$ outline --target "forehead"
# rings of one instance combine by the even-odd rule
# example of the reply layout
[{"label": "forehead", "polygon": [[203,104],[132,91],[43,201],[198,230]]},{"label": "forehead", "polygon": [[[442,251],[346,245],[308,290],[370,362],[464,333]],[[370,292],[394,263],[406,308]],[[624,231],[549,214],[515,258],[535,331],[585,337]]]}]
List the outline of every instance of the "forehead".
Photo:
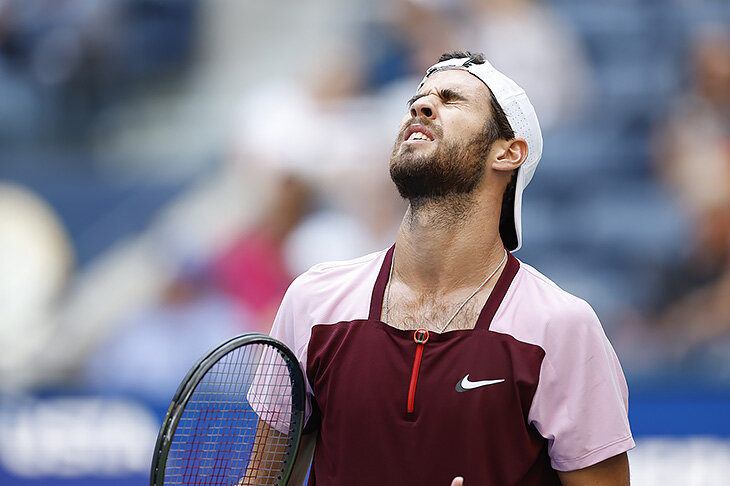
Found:
[{"label": "forehead", "polygon": [[426,93],[432,90],[452,89],[467,97],[476,101],[489,103],[489,90],[485,84],[476,76],[462,69],[448,69],[434,73],[428,77],[418,93]]}]

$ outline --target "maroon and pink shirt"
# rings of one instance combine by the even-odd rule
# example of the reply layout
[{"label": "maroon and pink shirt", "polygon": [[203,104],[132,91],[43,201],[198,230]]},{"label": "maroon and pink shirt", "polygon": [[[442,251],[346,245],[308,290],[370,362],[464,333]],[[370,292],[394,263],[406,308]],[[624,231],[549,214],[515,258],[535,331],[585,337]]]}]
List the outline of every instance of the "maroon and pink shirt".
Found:
[{"label": "maroon and pink shirt", "polygon": [[316,265],[293,282],[282,301],[271,334],[294,350],[306,375],[308,429],[320,428],[308,485],[326,486],[389,485],[419,485],[448,486],[455,476],[464,476],[466,485],[560,485],[556,470],[569,471],[589,466],[635,447],[628,421],[628,390],[620,364],[592,308],[586,302],[566,292],[531,267],[510,256],[473,329],[430,334],[426,342],[412,331],[399,330],[379,321],[394,248],[349,261]]}]

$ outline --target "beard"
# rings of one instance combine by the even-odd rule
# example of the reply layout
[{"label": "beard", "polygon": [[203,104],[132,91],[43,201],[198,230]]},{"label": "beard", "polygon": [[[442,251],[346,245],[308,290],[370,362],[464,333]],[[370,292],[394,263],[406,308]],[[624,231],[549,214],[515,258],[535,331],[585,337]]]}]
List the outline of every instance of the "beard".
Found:
[{"label": "beard", "polygon": [[[467,143],[446,142],[441,140],[435,151],[429,154],[417,154],[413,147],[402,146],[403,138],[407,126],[403,128],[395,144],[390,161],[390,175],[397,188],[400,195],[411,202],[412,206],[421,206],[429,201],[442,200],[463,200],[472,194],[483,178],[486,170],[485,159],[495,138],[492,123],[488,122],[484,130]],[[416,119],[412,123],[420,123],[440,135],[440,131],[420,119]]]}]

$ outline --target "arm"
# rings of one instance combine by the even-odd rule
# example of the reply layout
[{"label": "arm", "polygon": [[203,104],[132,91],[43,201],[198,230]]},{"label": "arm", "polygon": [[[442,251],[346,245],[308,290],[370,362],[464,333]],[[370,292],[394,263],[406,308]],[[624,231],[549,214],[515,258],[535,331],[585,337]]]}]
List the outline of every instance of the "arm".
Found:
[{"label": "arm", "polygon": [[544,343],[546,353],[541,365],[539,382],[530,409],[528,420],[548,442],[548,451],[552,467],[557,470],[563,485],[628,485],[628,461],[624,453],[634,447],[628,419],[628,388],[617,357],[593,310],[581,300],[570,307],[566,307],[564,315],[559,314],[555,317],[561,325],[559,329],[555,326]]},{"label": "arm", "polygon": [[581,469],[573,471],[558,471],[559,477],[563,486],[628,486],[630,482],[628,457],[625,452],[591,466]]},{"label": "arm", "polygon": [[312,460],[318,434],[318,432],[317,431],[302,435],[302,437],[297,454],[291,475],[289,480],[287,486],[303,486]]},{"label": "arm", "polygon": [[[254,464],[279,464],[284,461],[285,445],[287,440],[286,435],[276,430],[263,420],[259,420],[252,450],[250,462]],[[290,477],[287,486],[299,486],[303,485],[313,454],[317,432],[302,435]],[[273,485],[277,484],[275,475],[270,471],[263,471],[256,468],[247,469],[245,476],[239,480],[238,486],[253,485]]]}]

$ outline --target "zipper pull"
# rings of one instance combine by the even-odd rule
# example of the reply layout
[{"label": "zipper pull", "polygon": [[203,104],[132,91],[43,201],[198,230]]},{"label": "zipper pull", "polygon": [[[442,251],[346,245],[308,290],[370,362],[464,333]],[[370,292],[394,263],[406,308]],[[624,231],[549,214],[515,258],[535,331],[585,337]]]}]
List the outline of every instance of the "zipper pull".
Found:
[{"label": "zipper pull", "polygon": [[414,340],[417,345],[413,365],[409,389],[407,407],[407,413],[413,413],[414,411],[415,393],[417,381],[425,343],[429,340],[429,330],[421,328],[414,332]]}]

